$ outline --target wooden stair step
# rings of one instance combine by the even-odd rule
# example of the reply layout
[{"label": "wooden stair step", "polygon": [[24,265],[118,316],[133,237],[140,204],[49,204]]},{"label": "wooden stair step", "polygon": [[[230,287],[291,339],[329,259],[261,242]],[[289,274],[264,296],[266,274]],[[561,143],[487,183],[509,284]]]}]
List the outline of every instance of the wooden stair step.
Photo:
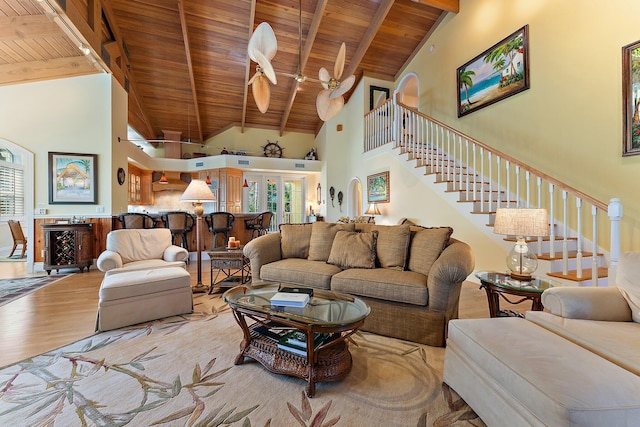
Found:
[{"label": "wooden stair step", "polygon": [[[581,281],[592,280],[592,269],[583,269],[582,278],[577,278],[577,270],[570,270],[567,275],[563,275],[562,272],[552,272],[546,274],[549,276],[577,282]],[[598,267],[597,274],[598,278],[604,278],[608,277],[608,268],[604,267]]]},{"label": "wooden stair step", "polygon": [[[548,261],[561,260],[563,259],[563,255],[562,251],[556,251],[555,255],[552,258],[549,253],[544,253],[536,257],[539,259],[546,260]],[[572,259],[577,258],[577,251],[573,250],[567,252],[568,258]],[[591,258],[594,253],[582,251],[583,258]],[[598,254],[599,257],[603,254]]]}]

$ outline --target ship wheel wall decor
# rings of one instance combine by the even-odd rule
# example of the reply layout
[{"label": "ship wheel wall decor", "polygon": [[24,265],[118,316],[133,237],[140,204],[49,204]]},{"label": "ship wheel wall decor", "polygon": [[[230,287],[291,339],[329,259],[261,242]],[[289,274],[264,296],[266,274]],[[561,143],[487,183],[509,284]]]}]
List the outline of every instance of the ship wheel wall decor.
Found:
[{"label": "ship wheel wall decor", "polygon": [[283,148],[279,146],[278,141],[274,142],[268,141],[268,142],[263,148],[263,152],[265,157],[280,158],[282,158],[283,150]]}]

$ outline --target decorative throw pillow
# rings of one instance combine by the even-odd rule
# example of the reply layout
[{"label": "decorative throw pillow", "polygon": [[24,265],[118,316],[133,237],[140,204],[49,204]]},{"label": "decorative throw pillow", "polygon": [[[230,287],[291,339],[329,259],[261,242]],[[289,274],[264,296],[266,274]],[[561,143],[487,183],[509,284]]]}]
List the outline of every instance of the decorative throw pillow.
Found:
[{"label": "decorative throw pillow", "polygon": [[376,249],[378,265],[383,268],[387,268],[397,270],[404,270],[407,262],[407,254],[409,249],[410,235],[410,229],[408,225],[393,225],[389,226],[381,225],[373,225],[368,229],[379,231]]},{"label": "decorative throw pillow", "polygon": [[312,230],[311,234],[308,259],[316,261],[327,261],[330,253],[335,235],[339,231],[354,231],[356,226],[352,223],[346,224],[338,224],[323,222],[312,223]]},{"label": "decorative throw pillow", "polygon": [[620,254],[616,275],[616,283],[621,293],[627,302],[632,312],[632,318],[634,322],[640,322],[640,252],[625,252]]},{"label": "decorative throw pillow", "polygon": [[378,235],[378,231],[366,232],[360,232],[338,231],[335,236],[327,263],[335,265],[342,269],[355,268],[371,269],[375,268],[376,252],[376,243]]},{"label": "decorative throw pillow", "polygon": [[415,233],[412,239],[410,247],[410,254],[408,266],[409,270],[423,274],[428,275],[430,268],[437,259],[448,244],[451,235],[454,230],[450,227],[436,227],[432,228],[423,228]]},{"label": "decorative throw pillow", "polygon": [[312,229],[311,224],[280,224],[281,242],[282,259],[293,258],[299,258],[306,259],[309,254],[310,239]]}]

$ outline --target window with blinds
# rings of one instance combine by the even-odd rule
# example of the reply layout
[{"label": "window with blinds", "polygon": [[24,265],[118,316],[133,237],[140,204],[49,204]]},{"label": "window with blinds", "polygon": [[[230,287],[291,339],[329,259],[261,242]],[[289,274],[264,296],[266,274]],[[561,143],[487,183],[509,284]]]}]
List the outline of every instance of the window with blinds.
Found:
[{"label": "window with blinds", "polygon": [[23,165],[9,162],[0,157],[0,219],[5,220],[24,216],[24,174]]}]

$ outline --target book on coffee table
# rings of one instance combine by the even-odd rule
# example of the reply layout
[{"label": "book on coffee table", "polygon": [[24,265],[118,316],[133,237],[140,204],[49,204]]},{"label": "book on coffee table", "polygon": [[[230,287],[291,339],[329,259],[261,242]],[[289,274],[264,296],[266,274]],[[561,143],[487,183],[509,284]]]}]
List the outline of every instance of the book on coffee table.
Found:
[{"label": "book on coffee table", "polygon": [[271,304],[277,306],[300,307],[305,307],[310,298],[308,294],[304,293],[277,292],[270,299]]},{"label": "book on coffee table", "polygon": [[[306,334],[301,331],[291,331],[282,337],[278,342],[278,348],[302,356],[307,356]],[[314,348],[317,348],[328,340],[331,335],[317,332],[314,335]]]}]

